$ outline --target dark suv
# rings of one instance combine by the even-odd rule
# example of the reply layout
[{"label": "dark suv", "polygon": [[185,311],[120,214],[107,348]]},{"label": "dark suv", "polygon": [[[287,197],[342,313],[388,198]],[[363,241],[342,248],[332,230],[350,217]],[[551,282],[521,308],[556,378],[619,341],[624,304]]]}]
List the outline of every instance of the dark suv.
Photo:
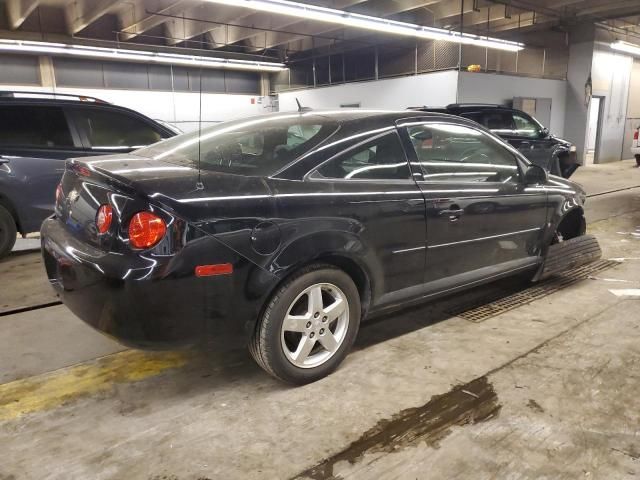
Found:
[{"label": "dark suv", "polygon": [[578,166],[575,147],[569,142],[554,136],[541,124],[533,117],[522,111],[498,105],[488,104],[452,104],[442,108],[418,107],[411,107],[410,110],[445,113],[464,117],[475,121],[504,139],[526,156],[531,162],[540,166],[552,174],[568,178],[574,173]]},{"label": "dark suv", "polygon": [[30,92],[0,92],[0,257],[6,255],[13,247],[18,232],[22,234],[38,231],[43,220],[53,212],[56,188],[65,169],[65,160],[70,157],[110,154],[121,152],[125,153],[175,135],[171,129],[132,110],[107,103],[91,97]]}]

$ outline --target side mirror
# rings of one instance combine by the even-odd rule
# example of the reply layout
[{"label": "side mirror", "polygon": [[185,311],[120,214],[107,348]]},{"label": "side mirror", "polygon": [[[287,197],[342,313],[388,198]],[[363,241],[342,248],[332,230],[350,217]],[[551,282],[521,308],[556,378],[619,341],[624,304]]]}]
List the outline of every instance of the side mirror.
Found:
[{"label": "side mirror", "polygon": [[530,165],[527,169],[524,176],[525,184],[528,185],[543,184],[548,181],[548,175],[546,171],[541,167],[537,165]]},{"label": "side mirror", "polygon": [[548,128],[546,127],[544,127],[540,132],[540,136],[541,138],[545,138],[545,137],[549,136],[550,132]]}]

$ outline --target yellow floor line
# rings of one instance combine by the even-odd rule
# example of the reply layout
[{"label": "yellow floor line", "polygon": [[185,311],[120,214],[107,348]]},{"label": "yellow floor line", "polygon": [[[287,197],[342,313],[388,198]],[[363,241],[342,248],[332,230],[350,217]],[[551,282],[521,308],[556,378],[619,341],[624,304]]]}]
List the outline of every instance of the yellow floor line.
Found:
[{"label": "yellow floor line", "polygon": [[178,368],[188,361],[188,352],[173,352],[153,353],[134,350],[127,350],[91,361],[0,385],[0,421],[15,419],[25,414],[52,409],[79,397],[110,390],[115,383],[134,382],[151,377],[169,369]]}]

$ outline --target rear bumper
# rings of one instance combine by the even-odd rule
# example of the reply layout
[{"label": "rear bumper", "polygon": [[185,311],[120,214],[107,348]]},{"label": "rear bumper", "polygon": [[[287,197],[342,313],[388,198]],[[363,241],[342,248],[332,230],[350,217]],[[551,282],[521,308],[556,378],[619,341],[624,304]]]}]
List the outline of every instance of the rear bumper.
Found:
[{"label": "rear bumper", "polygon": [[[149,254],[136,254],[126,255],[102,251],[78,240],[56,218],[49,218],[43,223],[41,231],[43,257],[49,280],[65,305],[77,316],[92,327],[124,344],[138,348],[161,349],[193,344],[211,337],[229,333],[240,334],[254,321],[260,298],[238,298],[238,293],[246,296],[246,288],[239,288],[246,280],[247,273],[252,270],[248,264],[212,237],[197,239],[174,256],[153,256]],[[195,264],[211,262],[212,251],[216,262],[231,262],[235,268],[233,275],[199,278],[194,275]]]}]

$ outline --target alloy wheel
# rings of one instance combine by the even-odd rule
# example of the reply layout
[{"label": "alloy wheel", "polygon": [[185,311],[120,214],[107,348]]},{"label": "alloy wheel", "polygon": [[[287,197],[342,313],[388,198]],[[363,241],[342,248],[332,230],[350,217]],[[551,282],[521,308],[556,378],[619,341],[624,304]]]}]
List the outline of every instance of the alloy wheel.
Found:
[{"label": "alloy wheel", "polygon": [[289,306],[281,328],[281,345],[288,361],[299,368],[313,368],[321,365],[331,358],[339,349],[346,337],[349,323],[349,306],[347,298],[343,291],[335,285],[328,283],[319,283],[310,286],[303,290]]}]

